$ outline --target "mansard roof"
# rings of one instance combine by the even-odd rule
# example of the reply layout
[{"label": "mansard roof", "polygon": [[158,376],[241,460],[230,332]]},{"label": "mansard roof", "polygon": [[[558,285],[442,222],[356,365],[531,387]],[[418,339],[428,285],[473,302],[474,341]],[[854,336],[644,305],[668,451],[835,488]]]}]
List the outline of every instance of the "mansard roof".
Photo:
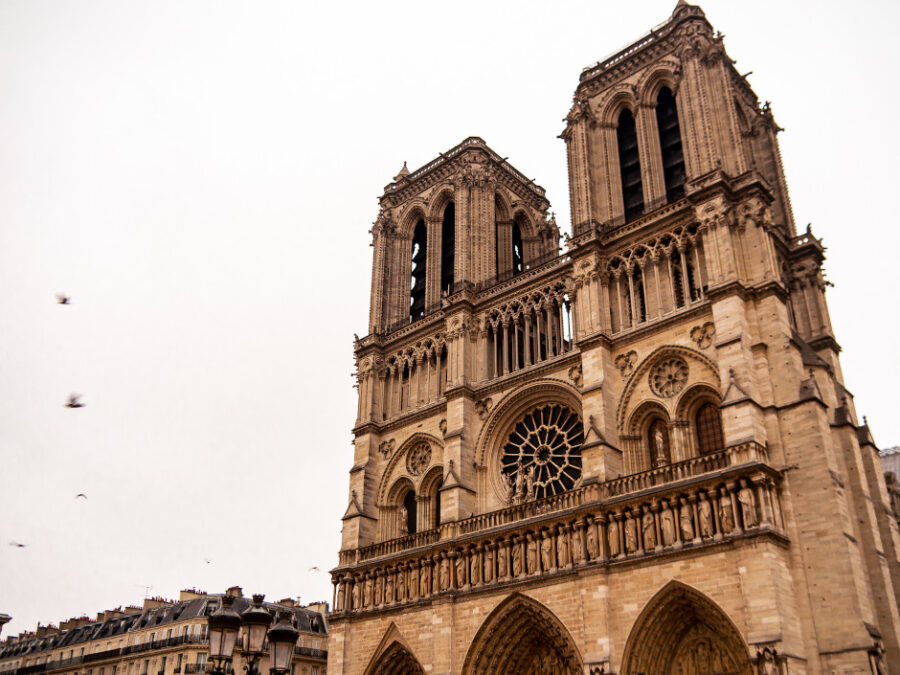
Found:
[{"label": "mansard roof", "polygon": [[496,152],[480,137],[473,136],[467,138],[449,150],[414,171],[400,172],[391,183],[385,186],[382,201],[389,206],[395,206],[420,193],[438,183],[452,179],[463,170],[472,157],[481,155],[492,169],[492,176],[499,182],[506,185],[511,191],[531,201],[533,205],[540,210],[549,206],[544,189],[515,168]]}]

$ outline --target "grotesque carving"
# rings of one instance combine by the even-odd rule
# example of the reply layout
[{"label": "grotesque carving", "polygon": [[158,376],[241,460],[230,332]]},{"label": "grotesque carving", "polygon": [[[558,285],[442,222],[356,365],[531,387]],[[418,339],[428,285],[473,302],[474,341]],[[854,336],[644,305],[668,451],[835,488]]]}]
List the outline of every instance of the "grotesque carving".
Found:
[{"label": "grotesque carving", "polygon": [[395,445],[395,440],[394,438],[381,442],[378,447],[378,451],[385,457],[385,459],[389,458],[394,449]]},{"label": "grotesque carving", "polygon": [[687,383],[689,370],[686,362],[680,357],[672,357],[663,360],[652,369],[649,376],[649,382],[651,390],[661,397],[666,398],[672,397],[682,391]]},{"label": "grotesque carving", "polygon": [[623,378],[627,377],[633,372],[637,359],[637,353],[633,350],[617,357],[616,358],[614,363]]},{"label": "grotesque carving", "polygon": [[484,420],[488,416],[493,405],[493,400],[489,397],[476,401],[474,408],[480,419]]},{"label": "grotesque carving", "polygon": [[701,326],[697,326],[692,329],[690,333],[690,337],[695,344],[701,349],[707,349],[712,343],[713,338],[715,334],[715,327],[713,323],[707,322]]},{"label": "grotesque carving", "polygon": [[569,378],[577,388],[581,388],[582,384],[582,378],[583,374],[582,367],[579,363],[578,365],[573,366],[569,369],[568,374]]}]

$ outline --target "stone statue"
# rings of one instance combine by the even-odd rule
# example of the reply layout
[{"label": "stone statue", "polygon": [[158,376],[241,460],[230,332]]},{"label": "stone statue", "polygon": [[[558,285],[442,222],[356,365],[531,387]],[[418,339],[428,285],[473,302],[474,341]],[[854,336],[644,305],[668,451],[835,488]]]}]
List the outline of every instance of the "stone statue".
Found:
[{"label": "stone statue", "polygon": [[405,569],[398,570],[397,591],[397,598],[398,602],[404,602],[406,599],[407,584],[406,573]]},{"label": "stone statue", "polygon": [[343,611],[344,607],[345,591],[345,585],[342,580],[338,585],[336,601],[335,600],[336,607],[336,611]]},{"label": "stone statue", "polygon": [[399,508],[400,526],[400,535],[405,536],[409,534],[408,521],[408,512],[405,505],[401,504]]},{"label": "stone statue", "polygon": [[386,605],[394,603],[394,591],[393,572],[389,570],[386,577],[385,586],[385,591],[384,604]]},{"label": "stone statue", "polygon": [[669,507],[667,507],[662,510],[660,520],[662,542],[664,546],[669,546],[673,544],[675,540],[675,532],[674,519],[671,511]]},{"label": "stone statue", "polygon": [[439,587],[440,591],[444,591],[448,589],[450,584],[450,577],[449,562],[447,558],[442,558],[440,565]]},{"label": "stone statue", "polygon": [[530,501],[535,499],[536,488],[535,483],[534,470],[534,466],[529,466],[525,473],[526,493],[526,499]]},{"label": "stone statue", "polygon": [[734,512],[730,494],[724,487],[722,490],[722,496],[720,500],[720,513],[722,529],[724,534],[730,533],[734,528]]},{"label": "stone statue", "polygon": [[489,583],[493,581],[494,571],[494,550],[489,546],[487,550],[485,551],[483,565],[484,565],[483,578],[485,583]]},{"label": "stone statue", "polygon": [[779,675],[775,652],[766,647],[762,653],[757,656],[757,669],[758,675]]},{"label": "stone statue", "polygon": [[569,542],[568,533],[561,530],[557,538],[557,556],[558,566],[562,568],[569,564]]},{"label": "stone statue", "polygon": [[599,552],[595,524],[592,522],[588,522],[586,530],[586,548],[588,559],[594,559],[598,557]]},{"label": "stone statue", "polygon": [[519,577],[522,572],[522,560],[521,547],[518,542],[514,542],[512,546],[512,575],[515,577]]},{"label": "stone statue", "polygon": [[476,551],[471,555],[470,562],[470,583],[473,585],[480,583],[481,565],[480,554]]},{"label": "stone statue", "polygon": [[526,496],[525,491],[525,477],[521,458],[519,458],[517,462],[517,467],[515,475],[515,503],[520,504],[524,501]]},{"label": "stone statue", "polygon": [[637,549],[636,525],[634,519],[629,515],[625,522],[625,545],[626,553],[634,553]]},{"label": "stone statue", "polygon": [[658,424],[654,430],[654,447],[655,462],[656,466],[664,466],[667,462],[665,451],[665,440],[663,432]]},{"label": "stone statue", "polygon": [[513,505],[515,501],[515,477],[511,474],[505,474],[506,492],[506,501],[507,505]]},{"label": "stone statue", "polygon": [[368,577],[365,582],[363,598],[363,603],[365,607],[370,607],[373,603],[373,589],[374,583],[372,578]]},{"label": "stone statue", "polygon": [[580,530],[576,528],[572,534],[572,554],[573,562],[579,563],[584,561],[584,556],[582,534]]},{"label": "stone statue", "polygon": [[427,563],[421,568],[420,583],[420,595],[424,597],[430,594],[431,586],[431,565]]},{"label": "stone statue", "polygon": [[657,541],[654,516],[652,512],[646,511],[643,515],[642,522],[644,550],[649,551],[656,547]]},{"label": "stone statue", "polygon": [[693,519],[691,505],[687,502],[685,498],[682,498],[682,502],[680,510],[680,520],[681,534],[683,541],[687,542],[691,541],[694,537]]},{"label": "stone statue", "polygon": [[415,599],[419,589],[419,571],[418,567],[411,567],[410,574],[409,586],[408,588],[410,601]]},{"label": "stone statue", "polygon": [[712,536],[713,532],[713,523],[711,507],[709,501],[703,498],[701,498],[698,505],[699,515],[699,528],[701,537],[707,538]]},{"label": "stone statue", "polygon": [[383,583],[383,576],[378,572],[375,581],[374,599],[373,601],[375,605],[379,605],[382,603]]},{"label": "stone statue", "polygon": [[619,526],[617,520],[610,518],[607,530],[608,530],[608,540],[610,557],[614,557],[620,554],[619,534],[618,530]]},{"label": "stone statue", "polygon": [[358,609],[360,606],[360,583],[357,581],[353,583],[352,591],[351,595],[352,605],[351,609]]},{"label": "stone statue", "polygon": [[553,567],[553,559],[552,552],[553,548],[551,536],[545,534],[541,541],[541,560],[543,569],[545,572],[549,570]]},{"label": "stone statue", "polygon": [[456,587],[459,588],[466,584],[466,568],[467,566],[465,556],[461,551],[456,558]]},{"label": "stone statue", "polygon": [[526,570],[528,574],[534,574],[538,569],[538,556],[537,552],[538,546],[534,538],[529,534],[527,538],[526,549]]},{"label": "stone statue", "polygon": [[498,578],[505,578],[509,576],[509,567],[510,563],[509,558],[509,551],[505,542],[502,542],[498,550],[498,571],[497,569]]},{"label": "stone statue", "polygon": [[757,523],[756,506],[755,496],[752,489],[744,481],[738,494],[738,499],[745,528],[755,527]]}]

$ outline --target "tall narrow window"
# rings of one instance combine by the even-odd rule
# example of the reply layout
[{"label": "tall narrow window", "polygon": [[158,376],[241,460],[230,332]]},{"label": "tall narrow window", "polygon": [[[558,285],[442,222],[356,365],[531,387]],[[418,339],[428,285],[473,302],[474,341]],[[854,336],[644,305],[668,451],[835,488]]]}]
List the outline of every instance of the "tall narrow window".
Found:
[{"label": "tall narrow window", "polygon": [[724,443],[720,411],[717,406],[711,403],[705,403],[699,409],[696,416],[696,425],[699,455],[704,455],[724,449]]},{"label": "tall narrow window", "polygon": [[426,268],[427,230],[424,220],[420,219],[415,227],[412,245],[411,267],[410,318],[414,320],[423,316],[425,312]]},{"label": "tall narrow window", "polygon": [[667,202],[676,200],[684,196],[686,173],[675,98],[669,88],[663,86],[657,98],[656,114],[662,158]]},{"label": "tall narrow window", "polygon": [[403,502],[406,512],[406,519],[407,533],[412,534],[416,532],[416,505],[417,505],[415,493],[411,490],[405,494]]},{"label": "tall narrow window", "polygon": [[435,528],[439,526],[441,522],[440,518],[441,504],[441,488],[444,482],[440,481],[437,486],[435,495],[434,514],[434,526]]},{"label": "tall narrow window", "polygon": [[521,273],[524,268],[524,261],[522,235],[520,226],[518,221],[514,221],[512,225],[512,265],[513,275]]},{"label": "tall narrow window", "polygon": [[450,292],[455,282],[454,274],[455,256],[455,207],[452,201],[446,207],[444,212],[442,228],[441,283],[441,292]]},{"label": "tall narrow window", "polygon": [[625,216],[626,222],[643,215],[643,193],[640,162],[638,152],[638,146],[634,116],[630,110],[624,109],[619,116],[617,134]]}]

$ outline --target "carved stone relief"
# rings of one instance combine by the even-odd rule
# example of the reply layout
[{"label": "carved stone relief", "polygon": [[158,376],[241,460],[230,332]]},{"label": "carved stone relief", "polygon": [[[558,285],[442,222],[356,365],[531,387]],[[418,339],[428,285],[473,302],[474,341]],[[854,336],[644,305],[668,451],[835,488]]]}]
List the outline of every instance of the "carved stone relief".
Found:
[{"label": "carved stone relief", "polygon": [[681,392],[687,383],[689,371],[686,361],[680,357],[673,357],[662,360],[649,373],[649,384],[652,391],[660,397],[669,398]]},{"label": "carved stone relief", "polygon": [[386,459],[389,458],[395,447],[395,440],[394,438],[381,442],[378,447],[378,450]]},{"label": "carved stone relief", "polygon": [[623,378],[627,377],[633,372],[637,359],[637,353],[633,350],[617,357],[616,358],[614,363]]},{"label": "carved stone relief", "polygon": [[710,346],[715,335],[715,327],[713,323],[708,322],[700,326],[695,326],[690,332],[690,337],[697,346],[701,349],[705,349]]},{"label": "carved stone relief", "polygon": [[406,464],[410,474],[416,476],[421,475],[429,465],[431,461],[432,453],[431,447],[428,443],[424,442],[418,444],[408,451]]},{"label": "carved stone relief", "polygon": [[492,409],[493,403],[492,399],[489,397],[479,400],[475,404],[475,411],[482,420],[486,419]]}]

